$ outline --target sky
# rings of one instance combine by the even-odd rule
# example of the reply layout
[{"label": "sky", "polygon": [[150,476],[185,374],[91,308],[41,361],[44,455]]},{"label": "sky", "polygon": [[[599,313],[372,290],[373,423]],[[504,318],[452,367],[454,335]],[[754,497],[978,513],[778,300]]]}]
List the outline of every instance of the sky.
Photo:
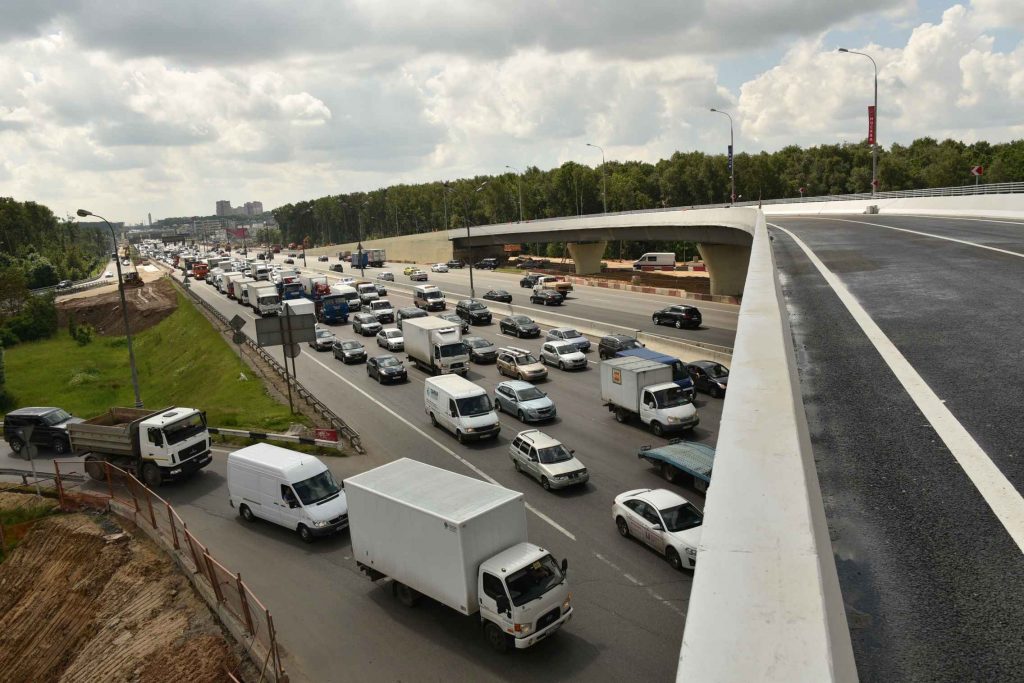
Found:
[{"label": "sky", "polygon": [[737,153],[864,140],[867,105],[871,104],[873,69],[867,58],[836,52],[838,46],[871,54],[878,66],[879,144],[906,143],[921,136],[1002,142],[1024,138],[1024,0],[664,0],[517,0],[304,0],[4,0],[0,32],[0,195],[47,204],[60,218],[82,207],[116,221],[213,214],[216,200],[262,201],[265,209],[326,195],[535,167],[548,169],[569,161],[597,166],[603,148],[606,159],[654,162],[680,149],[722,153],[728,143],[729,121],[712,107],[732,114]]}]

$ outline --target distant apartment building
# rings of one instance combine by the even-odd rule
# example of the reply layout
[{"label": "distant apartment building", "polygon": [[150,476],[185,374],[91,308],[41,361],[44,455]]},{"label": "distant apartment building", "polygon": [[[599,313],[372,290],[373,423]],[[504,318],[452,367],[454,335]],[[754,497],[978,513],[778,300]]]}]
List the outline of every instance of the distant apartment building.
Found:
[{"label": "distant apartment building", "polygon": [[230,200],[220,200],[216,202],[216,216],[227,216],[232,215],[233,211]]},{"label": "distant apartment building", "polygon": [[251,216],[263,214],[263,207],[262,202],[258,201],[247,202],[242,206],[236,207],[232,207],[230,200],[220,200],[216,202],[216,216]]},{"label": "distant apartment building", "polygon": [[263,207],[262,202],[258,201],[254,201],[250,202],[246,202],[244,205],[244,209],[245,215],[251,216],[255,215],[259,215],[263,213]]}]

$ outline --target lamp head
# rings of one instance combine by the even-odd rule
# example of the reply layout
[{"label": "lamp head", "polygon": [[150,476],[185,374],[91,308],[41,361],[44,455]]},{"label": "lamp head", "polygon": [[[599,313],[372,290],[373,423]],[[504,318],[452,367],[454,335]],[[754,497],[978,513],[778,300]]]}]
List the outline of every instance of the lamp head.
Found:
[{"label": "lamp head", "polygon": [[82,209],[78,209],[76,213],[80,217],[85,217],[93,215],[92,213],[86,210]]},{"label": "lamp head", "polygon": [[839,49],[838,47],[838,52],[844,53],[848,53],[850,51],[846,48],[844,48],[840,47]]}]

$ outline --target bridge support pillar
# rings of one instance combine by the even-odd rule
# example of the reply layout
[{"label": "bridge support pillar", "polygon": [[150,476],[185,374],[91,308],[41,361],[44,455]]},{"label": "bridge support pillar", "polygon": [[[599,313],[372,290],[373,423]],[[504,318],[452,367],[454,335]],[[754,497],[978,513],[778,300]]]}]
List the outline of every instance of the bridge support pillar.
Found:
[{"label": "bridge support pillar", "polygon": [[750,246],[742,246],[721,244],[697,243],[698,250],[707,267],[710,278],[711,294],[716,295],[742,296],[750,258],[751,250]]},{"label": "bridge support pillar", "polygon": [[571,257],[575,265],[575,274],[580,275],[592,274],[601,272],[601,259],[604,253],[608,241],[593,242],[567,243],[567,247]]}]

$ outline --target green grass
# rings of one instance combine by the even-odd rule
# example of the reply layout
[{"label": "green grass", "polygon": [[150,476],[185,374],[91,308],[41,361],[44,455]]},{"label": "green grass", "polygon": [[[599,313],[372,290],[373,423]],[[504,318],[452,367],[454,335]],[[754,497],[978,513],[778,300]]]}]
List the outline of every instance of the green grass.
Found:
[{"label": "green grass", "polygon": [[[218,427],[283,431],[293,422],[309,423],[305,417],[289,414],[288,407],[277,402],[268,394],[263,382],[238,358],[237,353],[188,300],[178,293],[178,309],[154,327],[132,336],[142,398],[146,407],[157,409],[174,405],[199,408],[207,411],[209,425]],[[134,402],[125,337],[95,337],[91,344],[81,347],[62,328],[53,339],[19,345],[6,351],[7,391],[12,400],[9,408],[37,405],[61,407],[80,417],[93,417],[114,406],[133,406]],[[248,380],[239,380],[243,371]]]}]

